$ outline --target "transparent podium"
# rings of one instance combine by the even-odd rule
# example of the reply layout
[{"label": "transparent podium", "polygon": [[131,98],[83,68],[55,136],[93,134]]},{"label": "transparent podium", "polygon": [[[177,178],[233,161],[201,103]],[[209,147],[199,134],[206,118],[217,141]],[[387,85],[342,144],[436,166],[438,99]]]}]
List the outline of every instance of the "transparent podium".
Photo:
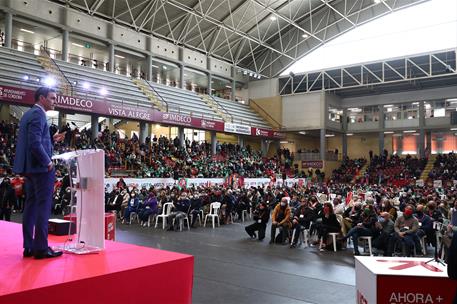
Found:
[{"label": "transparent podium", "polygon": [[[70,214],[76,216],[76,239],[72,239],[70,232],[72,223],[70,226],[68,238],[64,245],[58,248],[66,253],[82,254],[97,253],[105,248],[104,227],[104,197],[105,193],[104,188],[104,178],[105,174],[104,161],[104,151],[97,149],[92,149],[88,150],[80,150],[64,153],[59,155],[53,156],[53,160],[60,161],[66,165],[70,179],[71,196],[70,205]],[[74,223],[73,217],[69,220]]]}]

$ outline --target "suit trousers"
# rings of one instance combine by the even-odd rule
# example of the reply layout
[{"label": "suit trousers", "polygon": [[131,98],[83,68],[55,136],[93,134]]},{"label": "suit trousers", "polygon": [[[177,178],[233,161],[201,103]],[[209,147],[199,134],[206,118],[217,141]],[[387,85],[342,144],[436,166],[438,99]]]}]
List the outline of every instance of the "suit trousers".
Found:
[{"label": "suit trousers", "polygon": [[23,222],[22,226],[23,230],[23,244],[24,248],[34,251],[43,251],[48,249],[48,222],[52,206],[52,199],[55,177],[55,171],[54,169],[49,172],[30,174],[26,176],[25,182],[26,198],[24,206],[23,218]]}]

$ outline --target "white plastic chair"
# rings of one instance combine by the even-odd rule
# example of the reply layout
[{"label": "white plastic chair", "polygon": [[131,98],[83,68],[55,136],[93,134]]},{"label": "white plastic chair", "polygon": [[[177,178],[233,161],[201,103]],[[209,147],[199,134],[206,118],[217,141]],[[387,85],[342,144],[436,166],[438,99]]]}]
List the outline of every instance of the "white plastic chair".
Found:
[{"label": "white plastic chair", "polygon": [[156,219],[155,228],[157,228],[159,219],[162,219],[162,223],[163,229],[164,230],[166,225],[166,221],[170,214],[172,209],[173,204],[172,202],[168,202],[163,205],[162,212],[161,214],[156,216]]},{"label": "white plastic chair", "polygon": [[[301,227],[300,231],[299,240],[299,247],[302,243],[305,248],[308,247],[309,247],[309,229],[305,229],[304,227]],[[295,237],[295,233],[296,231],[294,228],[293,231],[291,241],[291,246],[293,243],[293,241]]]},{"label": "white plastic chair", "polygon": [[209,216],[212,220],[212,224],[213,230],[215,227],[215,220],[217,217],[217,222],[218,226],[220,226],[219,217],[219,211],[221,207],[221,203],[219,202],[214,202],[210,204],[210,210],[208,214],[205,217],[204,225],[202,226],[206,227],[206,223]]},{"label": "white plastic chair", "polygon": [[132,211],[130,214],[129,220],[129,224],[131,225],[133,220],[135,219],[135,217],[139,224],[140,220],[139,222],[139,217],[137,213],[138,212]]},{"label": "white plastic chair", "polygon": [[370,256],[373,256],[372,251],[372,236],[360,236],[358,239],[362,241],[366,241],[368,243],[369,253]]}]

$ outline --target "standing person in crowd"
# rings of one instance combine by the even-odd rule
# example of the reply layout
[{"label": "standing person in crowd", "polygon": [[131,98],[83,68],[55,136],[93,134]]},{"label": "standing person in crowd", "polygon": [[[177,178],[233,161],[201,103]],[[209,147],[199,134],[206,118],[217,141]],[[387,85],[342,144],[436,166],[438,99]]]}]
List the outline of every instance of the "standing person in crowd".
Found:
[{"label": "standing person in crowd", "polygon": [[254,239],[257,237],[256,232],[257,230],[258,232],[258,240],[261,241],[265,238],[265,233],[267,224],[269,220],[269,210],[267,205],[263,202],[261,202],[258,207],[254,212],[253,219],[254,217],[254,223],[250,225],[245,227],[245,229],[249,236]]},{"label": "standing person in crowd", "polygon": [[[272,218],[271,235],[270,244],[277,243],[285,244],[290,226],[290,218],[291,210],[288,205],[288,201],[286,197],[283,197],[280,202],[274,209],[272,214]],[[280,227],[280,234],[276,238],[276,229]]]},{"label": "standing person in crowd", "polygon": [[[49,129],[46,118],[46,111],[54,109],[54,104],[57,98],[55,90],[45,87],[40,87],[35,93],[34,99],[35,105],[23,115],[19,125],[19,131],[13,170],[17,174],[25,175],[26,199],[23,217],[23,230],[24,248],[23,257],[29,257],[33,255],[36,259],[59,257],[63,253],[54,251],[48,246],[48,221],[51,211],[52,199],[55,177],[55,171],[53,163],[51,159],[53,149]],[[54,141],[58,142],[63,139],[63,135],[58,133],[54,135]]]},{"label": "standing person in crowd", "polygon": [[11,183],[9,178],[8,177],[4,178],[0,186],[0,220],[4,220],[9,221],[11,220],[11,215],[13,207],[16,205],[16,201],[17,201],[14,189],[11,187]]}]

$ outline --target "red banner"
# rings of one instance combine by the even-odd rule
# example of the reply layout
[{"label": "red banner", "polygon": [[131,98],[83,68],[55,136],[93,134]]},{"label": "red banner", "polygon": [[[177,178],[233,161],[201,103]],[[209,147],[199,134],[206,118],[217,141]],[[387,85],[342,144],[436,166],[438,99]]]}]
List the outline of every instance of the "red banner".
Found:
[{"label": "red banner", "polygon": [[284,133],[279,132],[275,131],[252,127],[251,130],[251,135],[254,136],[264,137],[273,138],[282,139],[286,137]]},{"label": "red banner", "polygon": [[[175,125],[207,130],[224,132],[224,122],[193,117],[185,114],[162,112],[146,107],[128,105],[109,101],[102,96],[95,98],[81,95],[73,97],[57,94],[56,110],[62,109],[76,113],[89,114],[97,114],[103,116],[121,118],[173,125]],[[23,106],[32,106],[34,103],[34,90],[5,86],[0,86],[0,101],[16,104]],[[256,128],[251,128],[251,135],[261,137],[278,138],[284,138],[285,134],[274,131]]]},{"label": "red banner", "polygon": [[323,161],[319,160],[317,161],[302,161],[302,168],[309,168],[322,169],[323,167]]}]

